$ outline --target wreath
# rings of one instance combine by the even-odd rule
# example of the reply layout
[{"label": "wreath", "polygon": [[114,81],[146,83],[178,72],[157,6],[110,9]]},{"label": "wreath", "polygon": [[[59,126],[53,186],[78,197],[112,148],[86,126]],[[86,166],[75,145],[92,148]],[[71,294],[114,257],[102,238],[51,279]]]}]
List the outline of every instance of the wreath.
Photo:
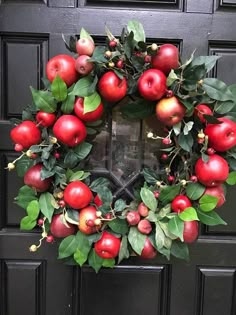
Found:
[{"label": "wreath", "polygon": [[[45,88],[37,90],[31,87],[32,105],[26,107],[22,113],[22,120],[14,120],[15,125],[10,133],[16,151],[21,153],[19,157],[7,165],[8,171],[16,169],[18,176],[23,177],[24,183],[15,199],[15,203],[26,210],[26,216],[21,219],[20,226],[21,230],[32,230],[38,226],[42,231],[39,243],[30,245],[29,250],[33,252],[37,251],[44,241],[52,244],[59,239],[59,259],[82,266],[85,262],[98,272],[101,267],[112,267],[133,255],[146,259],[152,259],[159,253],[170,259],[170,255],[187,260],[189,255],[188,244],[194,242],[198,237],[199,223],[210,226],[227,223],[214,211],[225,202],[226,185],[236,185],[236,132],[235,113],[236,85],[227,86],[224,82],[210,77],[219,57],[214,55],[194,57],[194,52],[186,62],[180,61],[178,47],[168,43],[160,45],[146,42],[143,26],[137,21],[131,20],[123,30],[120,36],[115,36],[106,28],[107,37],[103,45],[95,45],[93,39],[87,31],[82,28],[79,37],[62,35],[66,46],[74,55],[61,54],[49,59],[46,68],[46,78],[42,79]],[[159,167],[143,168],[141,179],[134,188],[134,199],[129,201],[113,196],[110,181],[105,177],[93,176],[85,166],[93,147],[93,143],[114,107],[127,119],[127,124],[134,119],[152,119],[154,127],[147,130],[145,140],[151,142],[153,147],[160,147],[161,156],[154,157]],[[160,133],[155,132],[158,125]]]}]

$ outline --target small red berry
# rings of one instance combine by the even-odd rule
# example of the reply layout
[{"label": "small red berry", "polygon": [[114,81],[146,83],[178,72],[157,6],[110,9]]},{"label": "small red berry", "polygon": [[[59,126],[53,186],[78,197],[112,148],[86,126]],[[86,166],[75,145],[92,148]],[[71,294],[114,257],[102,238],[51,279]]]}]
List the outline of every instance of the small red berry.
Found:
[{"label": "small red berry", "polygon": [[171,175],[168,176],[168,181],[171,182],[173,182],[175,179],[175,177]]},{"label": "small red berry", "polygon": [[60,153],[58,152],[54,152],[54,157],[57,159],[61,158],[60,157]]},{"label": "small red berry", "polygon": [[122,61],[121,59],[117,61],[116,66],[117,68],[121,69],[125,66],[124,65],[123,59]]},{"label": "small red berry", "polygon": [[204,143],[204,138],[198,138],[197,142],[200,144]]},{"label": "small red berry", "polygon": [[23,150],[23,146],[20,144],[15,144],[14,149],[16,152],[19,152]]},{"label": "small red berry", "polygon": [[153,193],[155,198],[158,198],[160,194],[160,192],[158,191],[154,191]]},{"label": "small red berry", "polygon": [[60,200],[59,199],[58,204],[61,208],[63,208],[67,205],[66,204],[64,200]]},{"label": "small red berry", "polygon": [[162,143],[166,145],[172,144],[171,143],[171,139],[167,137],[163,139],[162,138]]},{"label": "small red berry", "polygon": [[35,159],[39,156],[35,153],[32,153],[31,157],[29,158],[34,159]]},{"label": "small red berry", "polygon": [[144,62],[146,63],[150,63],[152,58],[151,57],[150,55],[146,55],[144,58]]},{"label": "small red berry", "polygon": [[51,243],[54,241],[54,237],[52,235],[48,235],[46,238],[46,242]]},{"label": "small red berry", "polygon": [[111,40],[109,43],[109,47],[113,48],[117,46],[117,41],[115,40]]},{"label": "small red berry", "polygon": [[164,154],[161,155],[161,159],[163,160],[167,160],[168,159],[168,155],[164,153]]},{"label": "small red berry", "polygon": [[173,97],[174,94],[172,90],[166,90],[166,97],[168,98]]},{"label": "small red berry", "polygon": [[106,213],[104,216],[104,218],[109,220],[112,219],[112,214],[110,213]]},{"label": "small red berry", "polygon": [[212,148],[208,148],[207,151],[208,156],[209,155],[213,155],[215,152],[216,151]]},{"label": "small red berry", "polygon": [[92,219],[86,221],[86,225],[90,227],[94,227],[95,225],[95,224],[94,220],[90,220]]},{"label": "small red berry", "polygon": [[41,217],[40,220],[39,218],[37,222],[39,226],[43,226],[44,222],[44,221]]},{"label": "small red berry", "polygon": [[198,181],[197,176],[193,175],[190,177],[190,181],[195,182],[197,182]]}]

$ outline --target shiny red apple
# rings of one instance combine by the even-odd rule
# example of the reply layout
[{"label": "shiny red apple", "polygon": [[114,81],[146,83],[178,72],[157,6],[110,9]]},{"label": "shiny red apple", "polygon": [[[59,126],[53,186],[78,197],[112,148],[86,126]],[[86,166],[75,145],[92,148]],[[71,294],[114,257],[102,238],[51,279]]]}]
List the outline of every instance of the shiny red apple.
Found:
[{"label": "shiny red apple", "polygon": [[144,71],[142,75],[140,77],[138,81],[138,90],[141,96],[146,99],[149,100],[154,101],[158,100],[164,96],[166,92],[167,87],[166,84],[166,77],[162,71],[155,69],[149,69],[145,71]]},{"label": "shiny red apple", "polygon": [[79,55],[83,55],[92,56],[93,52],[94,52],[95,46],[94,42],[89,38],[80,38],[76,43],[76,50]]},{"label": "shiny red apple", "polygon": [[10,135],[11,138],[14,143],[22,146],[22,149],[28,149],[30,146],[38,144],[41,140],[41,133],[40,131],[34,122],[26,120],[21,123],[15,127],[11,130]]},{"label": "shiny red apple", "polygon": [[71,224],[71,223],[66,222],[66,225],[63,221],[63,215],[61,214],[55,214],[52,218],[52,220],[50,226],[50,230],[53,236],[59,238],[61,238],[66,237],[70,235],[75,234],[77,227],[76,226]]},{"label": "shiny red apple", "polygon": [[185,221],[184,224],[183,238],[185,243],[193,243],[198,237],[199,232],[198,231],[198,221],[194,221],[196,220],[192,221]]},{"label": "shiny red apple", "polygon": [[152,68],[158,69],[165,73],[167,76],[171,70],[172,69],[177,69],[179,66],[179,52],[177,47],[171,44],[164,44],[160,46],[160,47],[157,51],[156,55],[152,56],[152,58],[151,62]]},{"label": "shiny red apple", "polygon": [[84,208],[91,202],[93,197],[92,193],[90,189],[87,185],[80,181],[75,181],[68,184],[64,191],[64,201],[71,207],[75,209],[80,209]]},{"label": "shiny red apple", "polygon": [[204,104],[199,104],[195,107],[194,111],[195,115],[199,118],[202,123],[206,123],[206,120],[203,115],[208,115],[212,116],[213,114],[213,113],[210,107]]},{"label": "shiny red apple", "polygon": [[24,178],[24,183],[32,188],[38,192],[43,192],[48,190],[50,186],[52,181],[52,177],[44,179],[41,178],[41,171],[43,167],[44,166],[40,163],[29,168],[27,172],[25,173]]},{"label": "shiny red apple", "polygon": [[155,249],[151,243],[151,242],[148,237],[146,237],[143,250],[142,249],[141,255],[138,255],[142,258],[147,259],[151,259],[155,257],[156,257],[157,254],[157,250]]},{"label": "shiny red apple", "polygon": [[80,97],[77,97],[74,104],[74,111],[77,117],[86,122],[93,122],[99,120],[103,114],[104,108],[103,104],[101,102],[99,105],[94,111],[88,112],[84,114],[84,98]]},{"label": "shiny red apple", "polygon": [[73,147],[77,145],[85,140],[87,134],[85,125],[83,123],[80,119],[73,115],[61,115],[63,116],[59,117],[53,127],[53,132],[56,138],[64,144]]},{"label": "shiny red apple", "polygon": [[216,154],[212,154],[214,155],[210,155],[207,162],[204,162],[202,158],[198,159],[195,165],[195,173],[197,177],[199,182],[208,187],[212,187],[217,186],[223,183],[228,177],[229,171],[229,167],[227,161],[222,157]]},{"label": "shiny red apple", "polygon": [[96,225],[94,221],[98,218],[96,214],[97,213],[97,209],[93,206],[88,206],[80,210],[79,217],[79,230],[83,233],[89,235],[97,232],[101,226],[101,223],[100,225]]},{"label": "shiny red apple", "polygon": [[159,121],[161,121],[164,125],[168,126],[172,126],[180,122],[183,118],[186,112],[186,109],[184,105],[174,96],[169,98],[164,98],[159,101],[156,106],[156,115]]},{"label": "shiny red apple", "polygon": [[120,239],[115,236],[112,234],[105,231],[102,233],[102,237],[95,243],[94,247],[96,254],[102,258],[107,259],[116,258],[114,257],[118,256],[120,248]]},{"label": "shiny red apple", "polygon": [[49,127],[53,125],[56,119],[56,114],[54,113],[49,113],[41,111],[39,111],[36,115],[36,120],[38,123],[40,125],[44,127]]},{"label": "shiny red apple", "polygon": [[109,71],[104,74],[103,74],[98,83],[98,88],[101,95],[106,101],[111,102],[117,102],[124,98],[127,92],[127,81],[125,77],[121,80],[113,71]]},{"label": "shiny red apple", "polygon": [[81,55],[76,59],[75,64],[75,68],[77,72],[81,75],[86,75],[90,73],[93,69],[94,67],[94,63],[89,61],[90,57],[87,55]]},{"label": "shiny red apple", "polygon": [[190,200],[187,196],[183,195],[177,195],[173,200],[171,204],[171,208],[173,212],[180,213],[184,211],[187,208],[192,206],[192,204]]}]

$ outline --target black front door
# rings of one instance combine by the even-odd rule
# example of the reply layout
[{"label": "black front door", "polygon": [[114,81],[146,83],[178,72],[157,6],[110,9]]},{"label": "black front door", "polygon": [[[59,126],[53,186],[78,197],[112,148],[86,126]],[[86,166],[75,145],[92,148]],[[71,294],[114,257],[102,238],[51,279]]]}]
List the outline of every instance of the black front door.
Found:
[{"label": "black front door", "polygon": [[[169,42],[178,45],[184,59],[188,57],[196,48],[196,55],[220,55],[221,58],[213,72],[214,76],[228,83],[236,82],[236,0],[230,0],[120,1],[106,0],[102,1],[90,0],[39,0],[35,1],[1,0],[0,5],[0,131],[0,186],[0,311],[1,315],[64,315],[68,314],[93,315],[103,314],[124,315],[167,315],[211,315],[215,314],[230,315],[235,314],[236,226],[234,211],[235,198],[233,189],[228,191],[227,202],[219,212],[228,225],[207,229],[202,227],[199,239],[190,249],[191,260],[187,263],[173,259],[169,262],[160,256],[150,262],[133,257],[112,270],[101,270],[99,274],[87,267],[80,268],[63,265],[57,258],[57,244],[44,246],[36,253],[30,253],[28,249],[31,244],[37,243],[39,232],[25,233],[19,231],[19,222],[24,213],[13,201],[22,182],[15,173],[4,169],[7,163],[17,156],[9,137],[10,126],[9,119],[13,117],[19,117],[23,107],[31,101],[29,85],[40,88],[40,78],[44,76],[45,68],[48,59],[57,54],[67,52],[60,34],[78,34],[82,26],[98,40],[104,35],[104,27],[106,23],[115,35],[120,34],[122,27],[131,19],[137,19],[143,24],[148,38],[155,43]],[[113,144],[107,154],[108,158],[101,162],[99,156],[107,155],[99,148],[107,146],[108,135],[97,139],[98,144],[96,154],[91,160],[92,167],[108,172],[117,184],[116,191],[124,196],[129,196],[129,183],[133,184],[141,166],[150,162],[147,154],[141,162],[131,155],[134,150],[143,150],[138,144],[142,138],[140,130],[140,122],[128,126],[117,113],[114,113],[113,125],[111,130]],[[143,139],[143,144],[148,152],[148,147]],[[128,164],[123,162],[128,155]]]}]

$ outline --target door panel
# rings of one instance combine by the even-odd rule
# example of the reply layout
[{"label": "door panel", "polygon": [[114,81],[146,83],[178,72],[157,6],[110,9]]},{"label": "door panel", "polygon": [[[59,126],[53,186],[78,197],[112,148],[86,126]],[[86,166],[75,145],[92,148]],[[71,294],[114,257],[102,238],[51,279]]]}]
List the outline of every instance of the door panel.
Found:
[{"label": "door panel", "polygon": [[[174,259],[167,261],[159,255],[155,260],[143,260],[133,257],[112,270],[103,270],[97,275],[88,267],[80,268],[64,265],[57,259],[57,245],[44,244],[38,252],[30,253],[28,249],[31,244],[37,244],[40,237],[39,229],[29,233],[19,231],[19,221],[24,214],[23,210],[14,204],[14,198],[23,181],[13,172],[9,172],[4,168],[8,162],[17,157],[9,136],[10,126],[9,119],[15,117],[19,118],[22,110],[31,100],[29,84],[36,88],[41,88],[40,78],[45,75],[45,66],[49,58],[59,53],[68,53],[61,38],[61,34],[78,34],[82,26],[89,31],[98,43],[104,40],[104,28],[105,22],[115,35],[119,35],[123,26],[131,19],[138,19],[144,26],[148,41],[160,43],[170,42],[178,46],[184,61],[196,48],[196,55],[220,55],[221,57],[211,75],[225,81],[227,85],[236,82],[236,0],[177,0],[161,1],[65,0],[40,0],[34,1],[0,0],[0,162],[1,167],[0,180],[0,315],[7,315],[86,315],[101,314],[142,315],[146,313],[153,315],[208,315],[219,314],[230,315],[236,312],[235,288],[236,248],[236,224],[234,211],[235,197],[234,188],[228,190],[227,202],[219,211],[221,216],[227,221],[229,225],[206,228],[201,226],[199,240],[190,247],[190,262],[184,262]],[[155,156],[160,149],[147,142],[145,135],[151,123],[150,121],[128,123],[114,110],[112,119],[108,120],[107,127],[95,140],[94,153],[88,161],[87,167],[93,170],[95,174],[102,174],[112,179],[114,195],[132,199],[133,187],[138,180],[143,166],[152,166],[156,164]]]}]

